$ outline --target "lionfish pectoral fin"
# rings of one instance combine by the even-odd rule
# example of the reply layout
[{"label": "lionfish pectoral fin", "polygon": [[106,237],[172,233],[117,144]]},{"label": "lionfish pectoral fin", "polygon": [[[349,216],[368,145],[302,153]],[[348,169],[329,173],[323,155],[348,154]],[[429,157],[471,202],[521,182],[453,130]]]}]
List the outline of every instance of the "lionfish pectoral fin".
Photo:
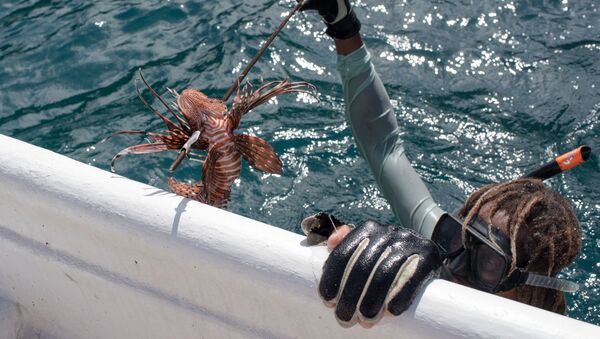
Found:
[{"label": "lionfish pectoral fin", "polygon": [[190,183],[182,182],[178,181],[171,177],[169,177],[167,181],[168,185],[175,194],[194,200],[204,203],[206,203],[204,185],[200,182]]},{"label": "lionfish pectoral fin", "polygon": [[250,164],[252,166],[264,172],[278,174],[282,174],[283,170],[282,167],[282,163],[272,147],[264,140],[258,137],[248,135],[240,134],[234,136],[235,147]]},{"label": "lionfish pectoral fin", "polygon": [[163,143],[154,143],[150,144],[142,144],[131,146],[122,150],[116,154],[113,158],[111,162],[111,172],[115,173],[115,163],[117,159],[125,155],[132,154],[146,154],[169,150],[168,149],[167,145]]}]

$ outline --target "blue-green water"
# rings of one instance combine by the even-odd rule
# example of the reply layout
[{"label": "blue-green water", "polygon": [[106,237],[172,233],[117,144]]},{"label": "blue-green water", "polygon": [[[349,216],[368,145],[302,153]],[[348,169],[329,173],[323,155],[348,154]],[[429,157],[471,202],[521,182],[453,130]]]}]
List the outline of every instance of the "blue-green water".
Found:
[{"label": "blue-green water", "polygon": [[[441,206],[454,211],[468,194],[481,185],[511,179],[584,142],[600,153],[600,131],[597,123],[600,109],[600,3],[587,0],[472,1],[362,0],[354,8],[363,22],[364,37],[396,108],[410,158]],[[122,148],[143,141],[133,135],[99,143],[107,134],[126,129],[163,130],[162,124],[135,97],[136,70],[141,67],[150,83],[164,94],[166,86],[180,90],[191,86],[220,99],[241,69],[293,5],[294,0],[150,1],[0,1],[0,132],[108,170],[112,156]],[[393,215],[379,193],[364,161],[359,157],[343,115],[342,95],[330,40],[322,34],[322,25],[314,15],[301,14],[295,17],[250,74],[251,79],[275,80],[284,78],[309,81],[319,88],[320,104],[298,95],[285,95],[245,116],[239,131],[259,135],[271,143],[285,163],[282,176],[264,175],[245,166],[232,194],[231,211],[298,232],[300,219],[319,210],[328,210],[355,224],[369,217],[394,223]],[[562,275],[581,284],[583,290],[570,296],[569,315],[600,325],[600,278],[596,276],[600,262],[600,187],[598,155],[593,155],[589,163],[548,183],[572,201],[583,226],[583,253]],[[125,157],[116,164],[119,174],[163,188],[174,153]],[[188,162],[175,175],[180,179],[199,179],[200,165]]]}]

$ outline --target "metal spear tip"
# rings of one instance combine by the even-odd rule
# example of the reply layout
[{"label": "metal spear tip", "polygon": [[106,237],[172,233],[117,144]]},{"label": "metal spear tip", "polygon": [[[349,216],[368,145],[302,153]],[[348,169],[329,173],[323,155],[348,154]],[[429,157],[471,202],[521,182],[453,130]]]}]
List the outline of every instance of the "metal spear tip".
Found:
[{"label": "metal spear tip", "polygon": [[183,160],[190,153],[192,145],[199,139],[200,135],[200,131],[196,130],[190,137],[183,146],[180,150],[179,154],[178,156],[170,167],[169,170],[172,172],[176,171],[175,170]]},{"label": "metal spear tip", "polygon": [[182,162],[186,155],[185,151],[182,147],[178,156],[170,167],[169,170],[170,172],[174,172],[180,163]]}]

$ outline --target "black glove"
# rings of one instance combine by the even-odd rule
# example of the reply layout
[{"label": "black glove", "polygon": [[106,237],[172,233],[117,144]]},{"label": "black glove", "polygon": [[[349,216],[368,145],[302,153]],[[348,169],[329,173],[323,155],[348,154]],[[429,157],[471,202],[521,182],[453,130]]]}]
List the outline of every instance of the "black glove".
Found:
[{"label": "black glove", "polygon": [[337,321],[344,327],[352,326],[359,320],[365,323],[375,323],[380,319],[386,309],[394,315],[399,315],[408,308],[422,285],[441,266],[442,262],[437,246],[431,241],[408,229],[393,225],[383,226],[373,221],[367,221],[360,227],[353,230],[329,256],[324,265],[322,277],[319,284],[319,294],[324,301],[336,305],[335,313]]},{"label": "black glove", "polygon": [[322,17],[327,26],[326,34],[333,38],[340,39],[347,39],[355,35],[360,31],[361,25],[350,5],[349,0],[305,0],[304,3],[300,9],[300,11],[309,10],[317,10]]}]

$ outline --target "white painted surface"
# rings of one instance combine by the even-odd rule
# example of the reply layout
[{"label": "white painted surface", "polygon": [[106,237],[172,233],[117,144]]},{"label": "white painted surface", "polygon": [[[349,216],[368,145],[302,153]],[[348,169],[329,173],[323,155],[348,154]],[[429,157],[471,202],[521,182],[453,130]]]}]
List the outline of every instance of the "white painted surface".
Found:
[{"label": "white painted surface", "polygon": [[70,338],[215,338],[238,337],[357,338],[369,337],[421,338],[475,338],[488,337],[539,338],[600,337],[599,327],[537,309],[440,280],[430,283],[410,309],[400,317],[386,317],[381,324],[368,331],[357,326],[344,330],[335,321],[331,310],[324,307],[316,294],[316,272],[326,257],[324,248],[310,248],[302,245],[302,236],[224,211],[207,206],[78,162],[31,145],[0,135],[0,296],[17,304],[21,311],[14,320],[23,324],[25,333],[44,333],[43,337]]},{"label": "white painted surface", "polygon": [[23,317],[21,316],[19,306],[11,301],[4,299],[0,298],[0,338],[16,338],[21,336],[22,320]]}]

